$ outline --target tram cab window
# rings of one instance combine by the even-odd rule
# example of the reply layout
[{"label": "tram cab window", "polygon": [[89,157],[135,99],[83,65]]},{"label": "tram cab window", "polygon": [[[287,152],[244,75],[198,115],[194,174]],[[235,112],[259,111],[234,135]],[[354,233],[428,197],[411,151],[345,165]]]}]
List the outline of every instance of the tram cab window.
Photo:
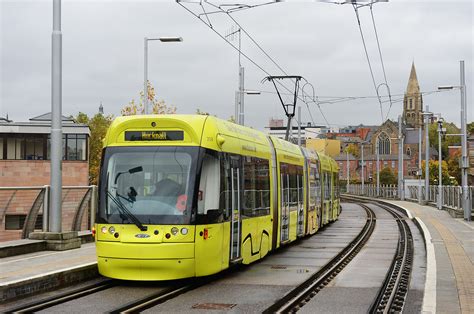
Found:
[{"label": "tram cab window", "polygon": [[214,210],[219,209],[219,200],[220,178],[220,163],[218,157],[210,154],[206,153],[203,159],[202,165],[201,176],[198,195],[198,215],[204,215],[208,213],[208,210]]},{"label": "tram cab window", "polygon": [[144,224],[165,224],[170,223],[189,224],[191,218],[192,198],[194,194],[196,161],[199,149],[190,148],[162,147],[115,147],[106,149],[104,157],[104,164],[100,182],[101,183],[98,221],[102,223],[132,223],[137,220]]}]

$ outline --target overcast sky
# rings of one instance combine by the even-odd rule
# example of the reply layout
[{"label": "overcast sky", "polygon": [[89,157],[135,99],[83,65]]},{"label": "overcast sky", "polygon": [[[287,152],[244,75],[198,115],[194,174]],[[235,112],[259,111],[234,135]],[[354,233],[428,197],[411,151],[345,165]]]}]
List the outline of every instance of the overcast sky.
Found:
[{"label": "overcast sky", "polygon": [[[143,37],[180,36],[185,40],[181,43],[149,42],[149,79],[157,90],[158,98],[176,106],[179,113],[194,113],[198,108],[225,119],[234,114],[234,95],[237,88],[238,54],[209,28],[173,1],[84,1],[62,0],[63,63],[63,115],[75,115],[80,111],[91,115],[96,113],[101,101],[107,114],[119,115],[121,108],[138,95],[143,85]],[[369,96],[373,97],[320,106],[329,121],[333,125],[381,124],[381,116],[355,16],[352,6],[288,0],[289,1],[238,12],[233,15],[247,31],[288,74],[303,76],[314,85],[316,95],[323,101],[326,97]],[[468,120],[473,121],[473,1],[434,1],[392,0],[387,3],[374,4],[373,9],[388,81],[394,100],[405,92],[412,62],[415,62],[420,87],[423,92],[435,91],[439,85],[459,85],[459,60],[465,60],[468,95]],[[15,121],[25,121],[32,117],[51,111],[51,55],[52,1],[0,1],[1,66],[0,91],[0,116],[6,116]],[[271,117],[283,117],[283,110],[275,93],[246,96],[246,124],[261,130]],[[459,124],[460,101],[459,90],[425,95],[424,102],[432,111],[441,113],[449,120]],[[360,8],[361,22],[377,84],[384,82],[369,8]],[[244,58],[246,88],[274,92],[273,85],[260,82],[267,75]],[[272,75],[283,75],[247,38],[242,36],[242,50]],[[210,18],[216,30],[223,32],[233,24],[224,16],[214,15]],[[394,119],[402,112],[402,102],[395,102],[388,117]],[[325,123],[316,107],[312,104],[310,108],[316,123]],[[303,121],[311,121],[307,107],[303,105]],[[244,3],[264,2],[252,0],[234,1]],[[387,102],[382,108],[386,116],[389,106]],[[199,6],[187,6],[197,12]],[[387,95],[383,86],[380,94]]]}]

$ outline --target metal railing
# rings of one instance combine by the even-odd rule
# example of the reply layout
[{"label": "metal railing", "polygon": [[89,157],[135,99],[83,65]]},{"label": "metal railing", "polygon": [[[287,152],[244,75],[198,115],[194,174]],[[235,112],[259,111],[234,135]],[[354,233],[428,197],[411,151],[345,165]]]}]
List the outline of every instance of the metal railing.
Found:
[{"label": "metal railing", "polygon": [[[0,187],[0,233],[7,233],[18,229],[16,225],[12,226],[6,221],[11,215],[21,228],[21,232],[18,237],[25,239],[32,231],[41,231],[45,232],[49,231],[49,214],[50,186],[15,187]],[[97,206],[97,186],[64,186],[62,196],[62,231],[77,231],[90,230],[95,222],[95,214]]]},{"label": "metal railing", "polygon": [[[428,193],[428,202],[430,205],[437,206],[440,194],[442,198],[442,207],[446,209],[450,209],[462,211],[462,186],[442,186],[441,191],[438,185],[430,185],[427,191],[424,186],[419,187],[414,185],[412,186],[408,186],[405,191],[405,199],[408,200],[417,202],[419,198],[419,191],[421,191],[421,198],[424,202],[426,193]],[[362,190],[362,184],[351,184],[346,188],[344,188],[345,193],[355,195],[377,198],[394,199],[399,199],[398,190],[397,185],[381,185],[379,193],[377,193],[376,185],[366,184]],[[474,194],[474,186],[470,186],[468,190],[469,190],[471,201]],[[471,202],[471,210],[474,211],[474,202]]]}]

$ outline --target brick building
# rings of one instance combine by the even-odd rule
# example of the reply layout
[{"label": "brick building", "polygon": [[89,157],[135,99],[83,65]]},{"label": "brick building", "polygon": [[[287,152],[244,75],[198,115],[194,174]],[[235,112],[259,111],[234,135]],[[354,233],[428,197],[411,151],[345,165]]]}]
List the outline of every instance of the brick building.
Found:
[{"label": "brick building", "polygon": [[[40,187],[50,184],[50,144],[51,114],[45,114],[40,116],[32,118],[27,122],[14,122],[7,119],[0,119],[0,187]],[[64,116],[62,120],[63,132],[63,149],[62,178],[63,186],[87,186],[89,182],[88,147],[90,131],[87,125],[79,124]],[[39,194],[40,188],[27,190],[0,190],[0,241],[18,238],[24,223],[26,216]],[[85,190],[63,190],[63,218],[66,231],[70,226],[75,208],[84,195]],[[42,215],[39,215],[36,223],[39,228],[42,224]]]}]

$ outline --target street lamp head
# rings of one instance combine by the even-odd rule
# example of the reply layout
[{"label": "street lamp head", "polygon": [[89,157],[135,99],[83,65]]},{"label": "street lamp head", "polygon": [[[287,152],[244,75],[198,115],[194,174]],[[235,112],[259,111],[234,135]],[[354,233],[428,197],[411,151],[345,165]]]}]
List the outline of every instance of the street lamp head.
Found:
[{"label": "street lamp head", "polygon": [[438,86],[438,90],[452,90],[454,87],[455,86]]},{"label": "street lamp head", "polygon": [[260,95],[261,93],[261,91],[251,90],[245,90],[244,93],[248,95]]},{"label": "street lamp head", "polygon": [[162,42],[182,42],[183,40],[183,38],[181,37],[161,37],[158,39]]}]

